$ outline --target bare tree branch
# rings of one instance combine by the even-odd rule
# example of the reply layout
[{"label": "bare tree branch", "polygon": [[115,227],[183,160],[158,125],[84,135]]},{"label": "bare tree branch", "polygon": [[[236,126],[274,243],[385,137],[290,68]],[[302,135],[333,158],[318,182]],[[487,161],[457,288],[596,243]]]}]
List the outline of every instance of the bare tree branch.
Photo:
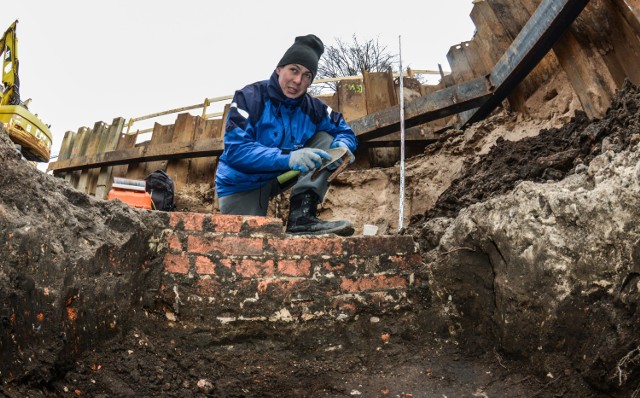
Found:
[{"label": "bare tree branch", "polygon": [[[351,44],[344,42],[338,38],[335,38],[336,44],[331,46],[326,46],[324,54],[319,63],[318,70],[316,78],[320,79],[362,75],[363,71],[376,72],[383,72],[393,67],[397,60],[397,55],[388,52],[386,46],[381,46],[378,39],[369,39],[363,42],[359,41],[354,33]],[[326,82],[312,86],[312,93],[317,94],[324,92],[336,92],[336,82]]]}]

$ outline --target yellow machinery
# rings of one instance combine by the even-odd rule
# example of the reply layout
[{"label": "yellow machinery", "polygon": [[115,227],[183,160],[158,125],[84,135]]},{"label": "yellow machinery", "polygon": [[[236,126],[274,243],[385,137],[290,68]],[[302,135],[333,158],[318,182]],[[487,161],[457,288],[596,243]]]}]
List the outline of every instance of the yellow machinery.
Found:
[{"label": "yellow machinery", "polygon": [[27,109],[27,105],[20,100],[19,87],[17,44],[16,29],[17,19],[7,30],[0,39],[0,55],[3,59],[2,66],[2,83],[4,88],[0,94],[0,119],[13,142],[19,145],[24,156],[29,160],[40,162],[49,162],[52,139],[51,133],[47,125],[46,125]]}]

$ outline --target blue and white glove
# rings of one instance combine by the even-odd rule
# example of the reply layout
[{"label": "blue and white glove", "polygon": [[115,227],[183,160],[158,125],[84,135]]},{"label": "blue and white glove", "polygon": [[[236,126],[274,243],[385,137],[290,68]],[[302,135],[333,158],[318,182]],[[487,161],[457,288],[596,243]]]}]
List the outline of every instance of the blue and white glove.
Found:
[{"label": "blue and white glove", "polygon": [[314,148],[301,148],[301,149],[291,152],[288,165],[292,170],[296,170],[305,173],[321,166],[323,158],[330,160],[331,156],[326,152],[322,150]]},{"label": "blue and white glove", "polygon": [[[353,163],[355,159],[355,157],[349,148],[348,145],[341,141],[336,141],[334,140],[330,146],[330,148],[343,147],[347,149],[347,153],[349,154],[349,164]],[[338,168],[343,162],[342,158],[328,166],[327,167],[328,170],[332,171]]]}]

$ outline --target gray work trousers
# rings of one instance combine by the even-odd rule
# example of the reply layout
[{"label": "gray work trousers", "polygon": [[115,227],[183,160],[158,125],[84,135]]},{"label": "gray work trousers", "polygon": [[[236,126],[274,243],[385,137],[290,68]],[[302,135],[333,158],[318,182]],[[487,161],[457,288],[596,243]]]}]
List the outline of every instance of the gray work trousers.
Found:
[{"label": "gray work trousers", "polygon": [[[294,185],[287,184],[282,187],[276,179],[271,180],[261,187],[253,190],[233,194],[218,198],[219,207],[222,214],[246,215],[266,216],[267,211],[270,199],[292,187],[292,196],[309,190],[315,192],[322,202],[328,189],[328,177],[332,173],[325,168],[316,179],[311,180],[312,172],[300,175]],[[305,147],[312,148],[317,148],[325,150],[329,149],[333,139],[331,135],[325,132],[317,132],[312,138],[305,143]]]}]

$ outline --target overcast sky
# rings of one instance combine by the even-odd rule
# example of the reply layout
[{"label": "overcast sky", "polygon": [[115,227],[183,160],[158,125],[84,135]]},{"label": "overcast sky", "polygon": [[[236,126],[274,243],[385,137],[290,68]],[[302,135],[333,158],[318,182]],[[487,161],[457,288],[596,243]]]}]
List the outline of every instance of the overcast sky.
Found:
[{"label": "overcast sky", "polygon": [[[409,1],[376,5],[370,1],[326,0],[316,3],[246,0],[242,2],[143,0],[58,0],[18,0],[3,8],[0,18],[0,31],[4,32],[14,20],[18,19],[20,93],[23,100],[32,98],[30,110],[51,126],[54,142],[51,155],[57,155],[66,130],[76,131],[83,126],[92,127],[97,120],[110,124],[115,117],[131,118],[203,102],[205,98],[232,95],[235,90],[255,81],[267,79],[283,54],[297,36],[312,33],[320,37],[327,46],[335,44],[337,39],[350,43],[354,34],[362,41],[377,39],[391,53],[398,53],[400,36],[403,68],[438,70],[438,64],[449,71],[446,55],[450,47],[473,37],[474,26],[469,16],[473,0],[450,0],[433,2]],[[154,120],[135,124],[140,129],[150,127]],[[176,115],[156,121],[171,125]],[[310,9],[312,4],[317,4],[315,12]]]}]

